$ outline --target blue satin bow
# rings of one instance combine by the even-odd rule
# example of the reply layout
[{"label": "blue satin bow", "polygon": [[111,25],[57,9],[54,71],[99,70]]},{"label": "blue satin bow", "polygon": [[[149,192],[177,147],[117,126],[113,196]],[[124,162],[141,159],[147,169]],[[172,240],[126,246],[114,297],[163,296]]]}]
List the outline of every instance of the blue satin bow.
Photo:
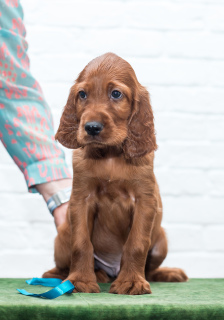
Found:
[{"label": "blue satin bow", "polygon": [[65,293],[72,293],[73,289],[75,288],[73,284],[68,280],[62,283],[62,279],[50,278],[32,278],[34,279],[26,280],[26,284],[27,283],[31,285],[38,285],[56,287],[44,293],[38,294],[30,293],[23,289],[17,289],[22,295],[37,297],[49,299],[54,299],[64,294]]}]

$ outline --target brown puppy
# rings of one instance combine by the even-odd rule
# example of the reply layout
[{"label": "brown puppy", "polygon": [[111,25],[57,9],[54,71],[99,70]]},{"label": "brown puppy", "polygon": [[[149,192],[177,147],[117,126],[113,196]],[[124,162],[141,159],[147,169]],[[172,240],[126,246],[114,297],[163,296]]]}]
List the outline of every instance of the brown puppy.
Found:
[{"label": "brown puppy", "polygon": [[187,277],[181,269],[171,268],[158,268],[167,255],[167,242],[164,230],[161,226],[162,214],[162,204],[153,169],[154,151],[157,147],[154,131],[153,115],[147,90],[139,84],[133,69],[127,62],[114,54],[108,53],[91,61],[80,74],[75,84],[71,89],[70,94],[62,115],[59,128],[56,137],[64,146],[74,149],[73,158],[73,167],[74,173],[73,188],[68,210],[66,223],[59,228],[55,243],[55,256],[56,268],[45,273],[42,277],[57,277],[63,279],[69,279],[75,286],[74,292],[99,292],[97,281],[102,282],[114,281],[109,292],[121,294],[142,294],[151,293],[150,286],[147,281],[186,281]]}]

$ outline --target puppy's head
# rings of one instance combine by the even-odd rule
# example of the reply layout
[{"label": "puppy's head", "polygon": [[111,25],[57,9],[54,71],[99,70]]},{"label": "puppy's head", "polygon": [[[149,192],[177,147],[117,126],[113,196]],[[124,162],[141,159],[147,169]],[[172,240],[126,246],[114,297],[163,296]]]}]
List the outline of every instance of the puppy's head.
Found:
[{"label": "puppy's head", "polygon": [[108,53],[91,61],[80,74],[71,90],[60,121],[60,125],[55,137],[60,143],[69,148],[73,149],[89,145],[93,148],[104,148],[110,146],[115,146],[122,147],[126,158],[140,157],[156,149],[156,142],[155,138],[153,116],[148,93],[146,89],[140,85],[132,68],[129,63],[112,53]]}]

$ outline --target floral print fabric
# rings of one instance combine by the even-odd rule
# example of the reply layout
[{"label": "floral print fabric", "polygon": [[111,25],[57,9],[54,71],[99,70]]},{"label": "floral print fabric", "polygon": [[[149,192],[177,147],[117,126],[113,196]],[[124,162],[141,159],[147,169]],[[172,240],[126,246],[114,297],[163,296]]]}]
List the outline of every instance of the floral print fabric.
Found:
[{"label": "floral print fabric", "polygon": [[67,166],[65,162],[63,151],[59,148],[54,139],[53,123],[51,113],[38,83],[31,74],[29,68],[29,59],[27,55],[27,50],[28,46],[25,38],[26,32],[23,22],[23,11],[19,0],[0,0],[0,139],[13,159],[24,175],[30,192],[37,192],[34,185],[54,180],[71,177]]}]

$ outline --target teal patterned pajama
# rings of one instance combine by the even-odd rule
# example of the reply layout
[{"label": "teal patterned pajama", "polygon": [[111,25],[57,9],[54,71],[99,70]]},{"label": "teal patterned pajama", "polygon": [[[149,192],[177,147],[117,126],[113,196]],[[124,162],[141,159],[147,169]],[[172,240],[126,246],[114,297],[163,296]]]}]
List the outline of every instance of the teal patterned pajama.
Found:
[{"label": "teal patterned pajama", "polygon": [[29,68],[29,59],[27,55],[27,50],[28,46],[25,39],[26,31],[23,22],[23,11],[19,0],[0,0],[0,138],[8,152],[24,175],[26,181],[30,192],[37,192],[34,185],[46,182],[71,177],[67,165],[66,165],[63,151],[59,148],[54,139],[53,123],[51,113],[38,83],[31,74]]}]

